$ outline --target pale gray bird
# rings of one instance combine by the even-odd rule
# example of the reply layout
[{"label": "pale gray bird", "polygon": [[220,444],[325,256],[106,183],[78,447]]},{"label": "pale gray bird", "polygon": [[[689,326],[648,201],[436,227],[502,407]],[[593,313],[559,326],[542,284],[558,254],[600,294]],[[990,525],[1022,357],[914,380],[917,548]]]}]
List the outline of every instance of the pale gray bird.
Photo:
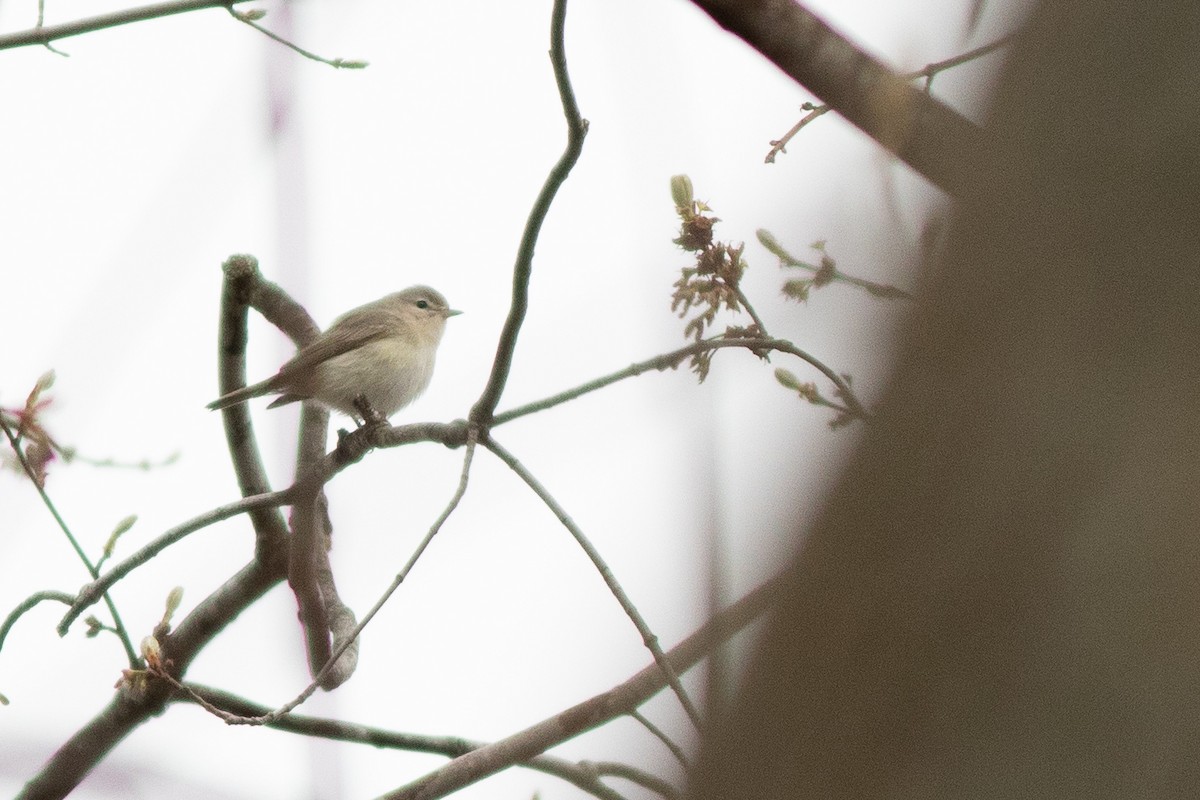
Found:
[{"label": "pale gray bird", "polygon": [[446,319],[462,312],[450,309],[443,295],[428,286],[414,286],[351,310],[334,321],[332,325],[281,367],[275,376],[229,393],[207,405],[211,409],[222,409],[266,394],[279,394],[269,408],[300,400],[314,400],[356,418],[361,416],[353,403],[359,394],[380,414],[387,418],[416,399],[428,387],[434,368],[436,352],[444,331]]}]

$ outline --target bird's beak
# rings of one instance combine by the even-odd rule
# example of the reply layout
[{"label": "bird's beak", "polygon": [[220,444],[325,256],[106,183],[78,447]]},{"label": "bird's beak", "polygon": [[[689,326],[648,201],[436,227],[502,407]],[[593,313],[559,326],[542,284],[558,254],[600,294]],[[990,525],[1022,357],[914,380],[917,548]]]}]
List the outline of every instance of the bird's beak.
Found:
[{"label": "bird's beak", "polygon": [[460,310],[448,309],[442,312],[444,317],[447,318],[458,315],[464,313]]}]

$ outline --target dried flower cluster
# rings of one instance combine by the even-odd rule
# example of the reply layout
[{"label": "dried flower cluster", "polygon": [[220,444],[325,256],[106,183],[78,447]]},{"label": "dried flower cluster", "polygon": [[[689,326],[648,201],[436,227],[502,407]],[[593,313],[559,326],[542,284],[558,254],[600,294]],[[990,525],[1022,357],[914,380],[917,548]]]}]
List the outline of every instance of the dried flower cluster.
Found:
[{"label": "dried flower cluster", "polygon": [[[681,269],[681,276],[673,286],[671,310],[684,319],[694,308],[700,311],[685,324],[684,335],[697,341],[702,339],[722,309],[738,312],[744,309],[739,284],[747,265],[742,258],[744,243],[735,245],[713,240],[713,227],[720,219],[711,215],[711,209],[703,202],[694,199],[691,181],[686,175],[678,175],[671,178],[672,196],[681,221],[680,234],[673,242],[683,249],[696,255],[694,265]],[[690,362],[702,382],[707,375],[712,356],[711,351],[695,355]],[[747,327],[729,327],[724,335],[731,337],[751,338],[763,335],[754,324]]]},{"label": "dried flower cluster", "polygon": [[53,402],[46,394],[53,384],[55,377],[53,370],[41,376],[29,394],[22,408],[0,408],[0,418],[10,439],[9,443],[16,453],[4,452],[4,465],[18,472],[27,473],[40,486],[44,486],[47,466],[54,460],[56,452],[60,449],[42,425],[41,414]]}]

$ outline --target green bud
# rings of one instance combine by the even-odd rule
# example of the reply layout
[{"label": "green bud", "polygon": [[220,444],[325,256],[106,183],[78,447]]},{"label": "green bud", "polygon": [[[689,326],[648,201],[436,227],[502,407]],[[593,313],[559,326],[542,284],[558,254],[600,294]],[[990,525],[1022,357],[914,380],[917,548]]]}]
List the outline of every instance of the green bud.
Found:
[{"label": "green bud", "polygon": [[798,391],[801,389],[802,385],[798,378],[794,374],[787,370],[782,368],[776,368],[774,374],[777,381],[784,387],[791,390]]},{"label": "green bud", "polygon": [[671,176],[670,182],[671,194],[677,208],[688,208],[692,205],[694,198],[693,187],[689,177],[684,174]]},{"label": "green bud", "polygon": [[781,259],[787,260],[789,257],[787,253],[771,232],[763,228],[756,230],[756,235],[760,243],[769,251],[774,255]]},{"label": "green bud", "polygon": [[170,591],[166,603],[166,608],[164,616],[164,621],[169,619],[178,608],[181,602],[183,594],[183,588],[177,586]]}]

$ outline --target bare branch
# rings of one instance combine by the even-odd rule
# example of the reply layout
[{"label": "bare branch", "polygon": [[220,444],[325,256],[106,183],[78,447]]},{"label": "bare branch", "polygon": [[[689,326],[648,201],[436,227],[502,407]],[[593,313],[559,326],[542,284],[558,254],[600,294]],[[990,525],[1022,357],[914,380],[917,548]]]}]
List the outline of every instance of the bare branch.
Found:
[{"label": "bare branch", "polygon": [[212,509],[170,529],[115,566],[108,572],[82,588],[77,596],[72,599],[71,608],[60,622],[57,629],[60,636],[65,635],[70,626],[81,613],[100,599],[112,586],[131,572],[146,563],[163,550],[195,532],[216,523],[243,513],[251,513],[259,509],[274,508],[288,504],[290,496],[289,490],[247,497]]},{"label": "bare branch", "polygon": [[[373,747],[442,755],[452,758],[485,747],[487,743],[449,736],[435,736],[398,732],[359,724],[295,714],[290,714],[266,724],[271,728],[307,736],[369,745]],[[603,800],[623,800],[623,796],[598,781],[597,774],[613,774],[635,780],[621,771],[624,766],[606,763],[602,765],[576,764],[554,756],[540,755],[525,761],[521,766],[558,777]],[[267,717],[271,712],[270,708],[222,690],[190,683],[183,686],[185,692],[174,696],[172,702],[208,703],[212,707],[225,709],[245,717]],[[644,778],[639,783],[652,785]]]},{"label": "bare branch", "polygon": [[965,155],[982,145],[981,129],[945,105],[914,86],[850,42],[807,9],[791,0],[692,0],[724,28],[737,35],[848,120],[947,193],[958,196],[965,180],[958,171]]},{"label": "bare branch", "polygon": [[228,4],[226,8],[235,19],[251,27],[273,40],[285,46],[304,57],[317,62],[341,69],[363,69],[368,66],[368,62],[361,60],[351,60],[339,58],[327,59],[303,48],[269,30],[257,22],[264,12],[253,12],[244,13],[236,11]]},{"label": "bare branch", "polygon": [[69,606],[74,602],[75,598],[68,593],[50,590],[44,590],[33,594],[14,609],[0,626],[0,650],[2,650],[4,642],[9,632],[18,620],[22,616],[40,603],[46,601],[56,601]]},{"label": "bare branch", "polygon": [[669,800],[680,797],[681,793],[673,786],[667,782],[645,771],[627,764],[606,761],[604,762],[584,762],[600,775],[620,777],[635,783],[656,793]]},{"label": "bare branch", "polygon": [[904,77],[911,80],[925,77],[926,83],[926,92],[930,89],[933,77],[943,71],[959,66],[987,55],[1011,43],[1016,34],[1009,34],[995,41],[942,61],[930,63],[920,70],[905,74]]},{"label": "bare branch", "polygon": [[[317,672],[312,681],[297,697],[280,707],[264,715],[248,716],[231,713],[218,707],[201,703],[209,711],[231,725],[270,725],[281,719],[312,696],[318,688],[325,685],[328,677],[340,668],[339,663],[346,652],[353,646],[361,632],[400,586],[425,550],[459,504],[466,491],[476,443],[476,430],[472,427],[468,432],[463,466],[455,493],[431,527],[406,564],[381,596],[360,622],[347,632],[338,631],[340,638],[327,663]],[[320,471],[313,471],[305,480],[319,483],[323,479]],[[296,490],[302,495],[309,487],[301,487]]]},{"label": "bare branch", "polygon": [[491,424],[494,412],[507,381],[517,340],[528,307],[528,291],[536,243],[543,223],[558,190],[565,181],[580,156],[589,124],[580,115],[567,69],[564,39],[566,0],[556,0],[552,11],[550,56],[568,130],[568,138],[565,150],[548,175],[530,212],[522,237],[513,271],[513,291],[510,310],[499,340],[491,374],[483,392],[470,413],[471,421],[485,428]]},{"label": "bare branch", "polygon": [[[387,800],[435,800],[552,748],[578,735],[608,722],[637,708],[668,685],[658,664],[651,664],[622,684],[497,742],[459,757],[416,781],[383,796]],[[788,576],[784,574],[772,579],[711,619],[666,655],[675,672],[684,672],[696,664],[715,645],[725,641],[763,614],[776,602]]]},{"label": "bare branch", "polygon": [[[16,435],[0,414],[0,426],[19,462],[47,508],[93,579],[99,575],[97,569],[86,554],[48,494],[22,449]],[[130,668],[137,668],[140,664],[140,660],[132,644],[115,604],[106,592],[103,597],[113,620],[113,629],[124,647]]]},{"label": "bare branch", "polygon": [[[687,766],[688,762],[687,758],[681,747],[670,738],[663,730],[653,723],[636,709],[629,712],[629,716],[643,726],[653,735],[660,740],[682,765]],[[711,714],[711,706],[709,710]]]},{"label": "bare branch", "polygon": [[571,534],[587,555],[627,615],[634,624],[642,638],[692,722],[699,728],[701,724],[700,714],[670,664],[666,659],[655,635],[596,548],[548,490],[509,452],[490,436],[483,444],[525,482]]},{"label": "bare branch", "polygon": [[0,50],[36,45],[47,45],[51,42],[65,38],[132,23],[210,8],[227,7],[249,0],[175,0],[115,12],[50,26],[39,25],[31,29],[0,35]]},{"label": "bare branch", "polygon": [[774,163],[777,155],[786,151],[786,147],[795,136],[805,127],[831,110],[830,106],[824,104],[815,106],[811,103],[804,103],[801,108],[807,112],[781,139],[770,141],[771,147],[763,163]]},{"label": "bare branch", "polygon": [[632,365],[547,398],[517,407],[496,416],[494,424],[499,425],[561,404],[630,377],[635,377],[651,370],[663,371],[677,368],[686,359],[699,353],[726,348],[742,348],[750,351],[773,350],[790,354],[802,359],[822,372],[839,389],[839,396],[844,397],[853,415],[864,420],[869,420],[871,416],[858,400],[844,378],[815,357],[786,340],[776,339],[736,339],[714,338],[695,343]]},{"label": "bare branch", "polygon": [[[942,71],[964,64],[988,54],[1010,43],[1014,35],[1010,34],[996,41],[951,58],[928,64],[920,70],[907,73],[902,76],[906,81],[924,78],[926,82],[924,88],[927,94],[931,89],[933,77]],[[787,144],[806,126],[832,109],[828,104],[817,105],[807,102],[800,107],[808,113],[780,139],[771,141],[772,146],[765,159],[765,163],[774,163],[777,155],[786,151]]]},{"label": "bare branch", "polygon": [[[155,681],[141,686],[141,692],[131,683],[123,682],[108,705],[60,747],[18,796],[19,800],[37,800],[66,797],[94,766],[132,730],[161,711],[170,689],[168,683]],[[284,576],[286,564],[282,558],[276,557],[251,562],[200,603],[161,644],[181,675],[195,654],[243,610],[257,600]],[[280,554],[282,547],[265,548],[265,554]]]}]

